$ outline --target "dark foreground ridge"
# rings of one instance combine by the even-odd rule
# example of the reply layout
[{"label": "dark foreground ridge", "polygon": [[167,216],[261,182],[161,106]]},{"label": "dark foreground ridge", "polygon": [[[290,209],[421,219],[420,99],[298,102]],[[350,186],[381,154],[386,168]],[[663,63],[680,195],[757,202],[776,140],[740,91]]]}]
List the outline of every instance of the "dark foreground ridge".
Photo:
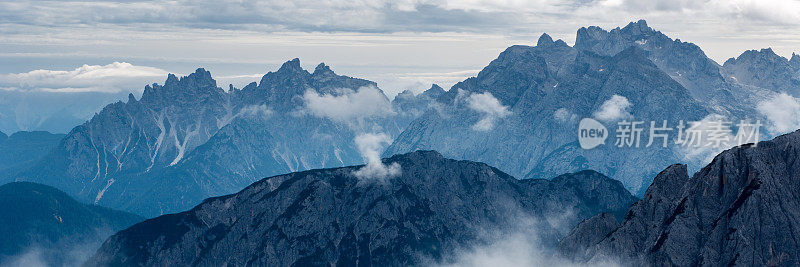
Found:
[{"label": "dark foreground ridge", "polygon": [[731,149],[720,154],[707,166],[689,179],[685,165],[673,165],[659,174],[642,199],[633,205],[621,225],[598,217],[585,221],[575,228],[559,245],[558,250],[563,254],[576,260],[596,262],[609,257],[640,263],[681,266],[768,265],[788,266],[800,264],[800,174],[800,130],[759,144],[755,147],[748,145]]},{"label": "dark foreground ridge", "polygon": [[[208,199],[189,211],[163,216],[140,223],[109,238],[87,264],[95,266],[126,265],[152,266],[157,265],[258,265],[262,266],[315,265],[405,265],[417,263],[423,258],[441,260],[453,249],[474,242],[479,229],[501,229],[517,224],[524,217],[543,220],[548,216],[573,211],[575,216],[561,223],[571,225],[600,212],[622,213],[636,200],[619,182],[592,171],[585,171],[556,178],[551,181],[538,179],[518,180],[486,164],[448,159],[433,151],[418,151],[385,159],[384,164],[400,164],[402,174],[384,182],[356,178],[352,173],[361,166],[305,171],[263,179],[235,194]],[[543,240],[552,247],[557,239],[565,233],[552,226],[544,226]]]}]

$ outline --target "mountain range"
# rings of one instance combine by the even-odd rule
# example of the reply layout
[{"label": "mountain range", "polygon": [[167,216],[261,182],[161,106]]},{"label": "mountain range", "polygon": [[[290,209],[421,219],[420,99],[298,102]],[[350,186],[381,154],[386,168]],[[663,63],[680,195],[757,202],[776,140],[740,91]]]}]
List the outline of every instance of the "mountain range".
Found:
[{"label": "mountain range", "polygon": [[[455,85],[437,101],[441,104],[437,110],[430,110],[408,126],[385,152],[385,156],[422,149],[438,150],[448,157],[484,162],[496,166],[517,177],[546,178],[583,169],[593,169],[623,182],[628,189],[641,195],[659,171],[676,162],[688,163],[694,169],[701,167],[705,159],[720,151],[695,151],[676,146],[621,149],[613,146],[617,122],[640,120],[647,124],[666,120],[673,130],[681,120],[687,122],[722,118],[735,124],[745,119],[769,124],[771,119],[759,111],[759,105],[798,86],[785,74],[800,71],[768,48],[755,55],[750,51],[720,67],[696,45],[672,39],[648,26],[644,20],[608,31],[595,27],[581,28],[572,47],[545,34],[540,37],[536,46],[511,46],[503,52],[477,75]],[[580,118],[593,118],[602,122],[609,130],[608,144],[592,150],[580,149],[576,132]],[[502,116],[485,112],[473,104],[473,97],[490,93],[499,104]],[[760,77],[765,73],[776,73],[762,79],[782,78],[774,83],[758,82],[756,78],[743,79],[752,76]],[[478,128],[487,118],[495,120],[492,128]],[[641,133],[642,147],[649,141],[649,131]],[[737,68],[735,62],[740,62],[748,68]],[[770,137],[766,130],[761,130],[762,137]],[[744,77],[736,80],[732,75]]]},{"label": "mountain range", "polygon": [[[612,145],[614,136],[610,136],[607,145],[591,150],[580,149],[575,132],[580,118],[598,118],[612,134],[619,120],[667,121],[673,128],[680,120],[695,121],[721,116],[727,120],[758,119],[768,124],[770,118],[758,109],[760,104],[794,87],[799,57],[788,60],[775,55],[772,50],[749,51],[721,66],[709,59],[697,45],[670,38],[640,21],[609,31],[596,27],[580,28],[574,47],[543,34],[535,46],[510,46],[477,75],[458,83],[446,91],[437,85],[418,96],[407,90],[390,101],[374,82],[335,74],[328,65],[320,64],[312,73],[301,68],[297,58],[286,62],[279,69],[242,88],[219,88],[209,72],[202,69],[182,78],[170,74],[163,85],[147,85],[141,98],[110,104],[90,120],[69,132],[54,150],[29,166],[16,168],[2,175],[3,181],[32,181],[56,186],[83,201],[150,216],[180,211],[196,205],[204,198],[232,193],[263,177],[310,169],[347,166],[367,162],[354,139],[363,134],[382,136],[382,144],[391,144],[383,153],[383,157],[420,150],[436,150],[447,157],[485,162],[519,178],[547,178],[591,168],[622,182],[631,191],[641,196],[657,172],[676,162],[689,164],[691,170],[701,167],[716,151],[691,151],[676,146],[620,149]],[[646,142],[650,134],[644,131],[640,138]]]},{"label": "mountain range", "polygon": [[[509,46],[476,75],[445,89],[437,85],[417,95],[407,90],[391,99],[372,81],[340,75],[323,63],[311,71],[303,69],[295,58],[247,86],[221,88],[209,72],[201,68],[182,78],[170,73],[163,84],[146,85],[141,97],[112,103],[65,135],[35,132],[0,133],[0,184],[0,196],[8,200],[8,220],[5,258],[15,257],[35,243],[60,249],[45,252],[45,262],[71,265],[60,250],[67,245],[106,237],[95,229],[121,230],[142,218],[103,206],[152,218],[111,235],[86,265],[385,265],[444,264],[461,265],[463,253],[486,254],[480,249],[509,243],[527,252],[555,252],[558,261],[581,264],[670,265],[798,265],[797,216],[798,132],[784,134],[800,127],[800,76],[800,56],[780,57],[771,49],[751,50],[720,65],[708,58],[697,45],[668,37],[641,20],[609,31],[595,26],[578,29],[574,46],[543,33],[534,46]],[[664,138],[665,146],[618,147],[618,126],[631,121],[645,121],[639,142],[642,146],[656,136],[647,131],[650,121],[669,123],[713,121],[762,121],[761,139],[775,139],[754,144],[725,142],[722,146],[689,148],[675,143],[674,135]],[[606,127],[605,143],[585,150],[577,135],[584,118]]]},{"label": "mountain range", "polygon": [[[127,102],[118,102],[107,106],[90,120],[70,131],[52,151],[32,165],[8,173],[5,179],[40,182],[62,189],[83,201],[150,216],[183,210],[197,204],[204,198],[235,192],[262,177],[315,168],[355,165],[364,161],[353,140],[357,134],[379,132],[395,137],[421,108],[443,90],[436,88],[418,96],[406,93],[394,102],[400,112],[395,111],[390,101],[374,83],[366,80],[337,75],[327,65],[321,64],[311,73],[301,68],[298,58],[285,63],[279,70],[265,74],[259,83],[252,83],[241,89],[230,87],[227,92],[219,88],[209,72],[201,69],[185,77],[169,76],[163,85],[147,85],[140,100],[130,95]],[[364,114],[363,110],[341,112],[337,101],[354,101],[371,105],[373,114]]]},{"label": "mountain range", "polygon": [[485,164],[447,159],[432,151],[418,151],[382,160],[385,165],[398,164],[402,172],[399,176],[384,180],[354,175],[362,166],[305,171],[262,179],[235,194],[211,198],[189,211],[157,217],[117,233],[108,240],[87,264],[100,266],[117,265],[140,266],[165,265],[255,265],[286,266],[326,265],[351,266],[420,264],[424,259],[447,262],[453,249],[481,242],[477,232],[518,227],[522,219],[542,222],[537,226],[544,245],[552,247],[567,230],[582,219],[601,212],[621,213],[636,200],[620,183],[593,171],[566,174],[550,180],[538,179],[519,180]]}]

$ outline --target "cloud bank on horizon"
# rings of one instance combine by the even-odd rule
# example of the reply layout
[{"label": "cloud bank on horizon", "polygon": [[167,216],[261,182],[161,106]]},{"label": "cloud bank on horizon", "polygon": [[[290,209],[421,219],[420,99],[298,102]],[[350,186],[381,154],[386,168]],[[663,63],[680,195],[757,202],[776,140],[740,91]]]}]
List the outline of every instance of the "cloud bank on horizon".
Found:
[{"label": "cloud bank on horizon", "polygon": [[[40,69],[22,73],[0,74],[0,90],[11,91],[35,91],[57,93],[69,93],[88,92],[111,93],[142,91],[144,86],[154,81],[162,80],[167,76],[167,71],[158,68],[143,66],[137,66],[124,62],[115,62],[105,65],[84,65],[73,70],[52,70]],[[130,88],[132,84],[139,84],[138,89]]]},{"label": "cloud bank on horizon", "polygon": [[[449,1],[443,0],[309,1],[240,1],[136,0],[121,2],[85,1],[24,1],[0,1],[0,58],[21,64],[2,64],[0,73],[23,73],[36,69],[54,70],[68,62],[74,67],[93,62],[107,63],[131,58],[138,65],[180,73],[190,71],[194,68],[238,64],[247,66],[221,73],[221,77],[251,77],[253,73],[263,73],[264,65],[278,64],[288,57],[303,56],[314,61],[326,58],[354,75],[378,82],[390,97],[405,89],[424,90],[434,81],[447,86],[470,76],[497,52],[510,44],[531,43],[544,31],[571,44],[579,27],[594,25],[611,28],[645,18],[672,37],[700,44],[711,57],[720,62],[747,49],[771,46],[787,57],[800,41],[800,37],[795,34],[800,27],[800,1],[796,0],[711,0],[699,1],[567,0],[503,1],[491,0]],[[320,53],[321,47],[335,51],[335,55]],[[73,88],[66,85],[50,84],[48,88]],[[244,84],[250,79],[231,79]]]},{"label": "cloud bank on horizon", "polygon": [[[672,37],[698,44],[712,58],[720,62],[745,50],[770,46],[778,53],[788,57],[800,43],[800,0],[669,1],[657,0],[492,1],[488,0],[451,1],[440,0],[312,1],[241,1],[135,0],[120,2],[86,1],[22,1],[0,1],[0,88],[7,95],[15,92],[121,94],[121,101],[128,92],[140,93],[145,84],[163,81],[166,73],[189,73],[199,66],[212,71],[223,88],[229,83],[241,88],[290,58],[299,57],[308,62],[325,62],[335,66],[343,74],[375,81],[390,99],[405,89],[420,92],[436,82],[446,88],[475,74],[503,49],[513,44],[533,44],[543,31],[572,44],[577,28],[595,25],[610,29],[641,19]],[[560,112],[558,121],[570,119],[569,113]]]}]

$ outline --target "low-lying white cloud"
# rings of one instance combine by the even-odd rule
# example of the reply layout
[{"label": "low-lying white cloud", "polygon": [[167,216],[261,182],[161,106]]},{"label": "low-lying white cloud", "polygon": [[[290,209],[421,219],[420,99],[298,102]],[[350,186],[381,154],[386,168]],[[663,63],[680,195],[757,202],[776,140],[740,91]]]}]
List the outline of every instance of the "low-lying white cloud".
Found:
[{"label": "low-lying white cloud", "polygon": [[401,173],[401,166],[397,163],[393,163],[389,165],[384,164],[381,160],[380,155],[386,145],[390,144],[392,140],[386,133],[364,133],[356,136],[354,141],[361,155],[366,161],[366,165],[352,173],[362,181],[373,181],[384,182],[391,178],[399,176]]},{"label": "low-lying white cloud", "polygon": [[260,104],[262,105],[251,105],[243,107],[240,111],[240,114],[244,116],[253,117],[262,117],[266,118],[271,116],[274,112],[274,110],[273,110],[265,104]]},{"label": "low-lying white cloud", "polygon": [[[515,267],[532,266],[622,266],[613,259],[600,260],[591,264],[577,262],[562,258],[554,253],[552,249],[543,244],[542,237],[555,229],[571,226],[567,223],[575,214],[568,210],[563,214],[550,214],[552,218],[547,221],[538,221],[526,214],[522,213],[515,214],[515,220],[517,224],[506,229],[478,228],[476,234],[479,240],[478,244],[470,247],[460,248],[453,252],[452,259],[439,263],[431,260],[431,266],[511,266]],[[570,229],[561,230],[565,235]]]},{"label": "low-lying white cloud", "polygon": [[565,123],[572,122],[577,120],[578,116],[565,108],[560,108],[554,112],[554,117],[558,122]]},{"label": "low-lying white cloud", "polygon": [[682,139],[683,143],[678,144],[677,152],[684,157],[692,168],[698,168],[706,165],[712,161],[718,154],[730,148],[748,143],[755,143],[764,139],[765,134],[761,132],[760,126],[760,122],[750,121],[746,120],[737,122],[732,121],[724,116],[717,114],[710,114],[699,121],[686,123]]},{"label": "low-lying white cloud", "polygon": [[631,104],[626,97],[614,94],[609,100],[604,102],[598,110],[593,113],[593,116],[599,120],[603,121],[608,122],[616,121],[622,119],[629,118],[632,116],[628,110]]},{"label": "low-lying white cloud", "polygon": [[0,75],[0,88],[9,91],[35,91],[61,93],[90,92],[113,93],[124,92],[139,92],[144,85],[152,83],[164,78],[169,72],[158,68],[143,66],[138,66],[123,62],[115,62],[107,65],[84,65],[73,70],[47,70],[43,69],[26,72]]},{"label": "low-lying white cloud", "polygon": [[504,118],[511,114],[507,106],[501,105],[503,104],[489,92],[485,92],[480,94],[472,93],[466,100],[469,108],[482,114],[483,116],[477,123],[472,126],[472,129],[478,131],[487,131],[493,129],[497,120]]},{"label": "low-lying white cloud", "polygon": [[758,104],[757,109],[763,116],[767,118],[768,122],[767,126],[769,131],[774,134],[781,134],[790,132],[795,130],[800,129],[800,99],[795,98],[785,93],[782,93]]},{"label": "low-lying white cloud", "polygon": [[390,102],[380,90],[374,87],[363,87],[355,91],[348,89],[343,89],[339,90],[339,94],[320,94],[313,90],[307,90],[303,96],[305,111],[315,116],[327,118],[342,122],[351,122],[370,117],[384,117],[394,115],[395,113]]}]

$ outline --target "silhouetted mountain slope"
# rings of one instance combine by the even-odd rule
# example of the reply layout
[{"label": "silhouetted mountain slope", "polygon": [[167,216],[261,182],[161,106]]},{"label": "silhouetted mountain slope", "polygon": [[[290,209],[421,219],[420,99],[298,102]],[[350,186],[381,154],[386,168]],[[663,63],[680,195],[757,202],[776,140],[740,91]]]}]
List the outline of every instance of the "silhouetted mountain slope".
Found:
[{"label": "silhouetted mountain slope", "polygon": [[96,206],[87,205],[77,202],[66,194],[52,187],[28,182],[16,182],[0,186],[0,265],[11,264],[16,256],[25,257],[21,254],[29,253],[38,258],[39,263],[56,266],[79,264],[82,262],[72,262],[77,255],[70,254],[82,249],[92,250],[99,246],[101,241],[114,232],[127,227],[144,219],[135,215]]},{"label": "silhouetted mountain slope", "polygon": [[384,159],[385,164],[399,164],[402,170],[400,176],[383,181],[370,177],[357,178],[354,173],[361,166],[306,171],[263,179],[235,194],[208,199],[190,211],[158,217],[121,231],[109,239],[91,260],[89,265],[195,265],[244,264],[279,266],[298,265],[403,265],[417,263],[424,257],[443,259],[454,249],[474,243],[481,228],[501,229],[518,224],[521,219],[529,217],[543,221],[549,216],[572,214],[554,225],[543,225],[541,234],[549,246],[563,234],[559,228],[573,225],[582,219],[600,212],[620,212],[636,200],[618,182],[591,171],[561,176],[552,180],[518,180],[486,164],[446,159],[434,151],[419,151]]},{"label": "silhouetted mountain slope", "polygon": [[29,132],[22,131],[14,133],[10,137],[0,132],[0,169],[8,169],[29,164],[41,158],[57,146],[59,142],[65,135],[61,134],[52,134],[48,132],[39,131]]},{"label": "silhouetted mountain slope", "polygon": [[[800,160],[800,130],[765,142],[759,142],[757,146],[748,145],[734,148],[721,153],[707,166],[690,178],[684,165],[673,165],[658,175],[642,199],[632,206],[621,226],[608,232],[609,225],[598,219],[592,219],[578,226],[561,244],[562,252],[577,259],[595,261],[607,258],[619,258],[625,261],[640,262],[658,265],[693,266],[748,265],[767,265],[788,266],[800,264],[800,210]],[[589,244],[583,240],[595,240]]]}]

